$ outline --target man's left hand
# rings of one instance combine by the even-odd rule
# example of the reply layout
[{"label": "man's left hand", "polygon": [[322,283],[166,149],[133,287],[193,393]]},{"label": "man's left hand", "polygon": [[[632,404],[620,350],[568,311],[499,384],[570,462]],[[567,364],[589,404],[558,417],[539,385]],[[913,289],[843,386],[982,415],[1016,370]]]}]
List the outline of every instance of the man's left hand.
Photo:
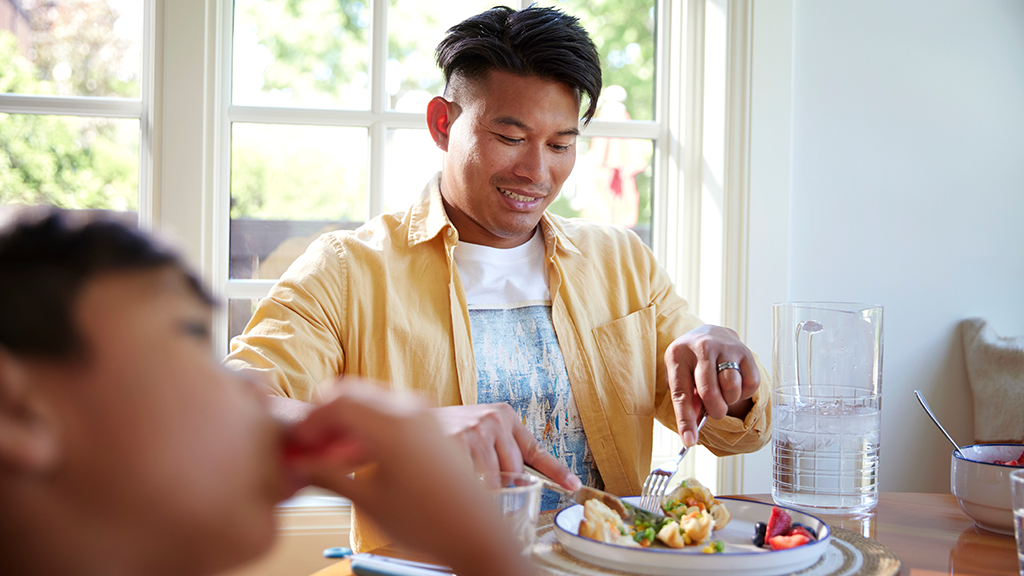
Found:
[{"label": "man's left hand", "polygon": [[[760,375],[752,353],[742,342],[733,330],[722,326],[703,325],[682,335],[670,344],[665,354],[668,382],[674,406],[678,430],[685,446],[691,446],[697,443],[698,414],[702,405],[709,418],[719,419],[729,415],[743,418],[753,405],[751,399],[760,384]],[[738,363],[739,368],[726,368],[719,371],[718,366],[724,362]]]}]

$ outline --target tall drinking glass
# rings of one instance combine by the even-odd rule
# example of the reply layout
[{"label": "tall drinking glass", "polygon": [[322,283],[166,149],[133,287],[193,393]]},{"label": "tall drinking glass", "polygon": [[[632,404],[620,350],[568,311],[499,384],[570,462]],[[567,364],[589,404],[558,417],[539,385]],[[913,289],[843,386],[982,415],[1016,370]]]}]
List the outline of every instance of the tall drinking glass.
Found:
[{"label": "tall drinking glass", "polygon": [[868,304],[831,302],[792,302],[773,305],[773,419],[772,442],[773,464],[773,498],[778,504],[812,512],[835,513],[856,513],[870,511],[877,505],[883,344],[882,307]]}]

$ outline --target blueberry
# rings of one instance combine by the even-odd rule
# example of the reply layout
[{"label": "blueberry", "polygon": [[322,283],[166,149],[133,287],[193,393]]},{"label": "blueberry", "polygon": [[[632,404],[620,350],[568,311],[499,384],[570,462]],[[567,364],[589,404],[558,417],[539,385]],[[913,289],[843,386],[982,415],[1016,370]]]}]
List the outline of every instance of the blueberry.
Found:
[{"label": "blueberry", "polygon": [[762,548],[765,544],[766,531],[767,527],[766,523],[762,522],[757,522],[755,525],[755,533],[751,540],[754,545]]}]

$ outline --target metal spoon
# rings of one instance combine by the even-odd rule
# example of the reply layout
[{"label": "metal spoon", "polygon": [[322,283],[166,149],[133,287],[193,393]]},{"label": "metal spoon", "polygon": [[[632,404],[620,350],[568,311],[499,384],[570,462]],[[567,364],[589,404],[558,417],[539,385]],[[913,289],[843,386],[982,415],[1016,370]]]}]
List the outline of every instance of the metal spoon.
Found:
[{"label": "metal spoon", "polygon": [[914,392],[920,403],[936,426],[939,428],[949,441],[956,449],[956,450],[963,458],[963,454],[959,446],[941,424],[925,400],[920,390],[915,390]]}]

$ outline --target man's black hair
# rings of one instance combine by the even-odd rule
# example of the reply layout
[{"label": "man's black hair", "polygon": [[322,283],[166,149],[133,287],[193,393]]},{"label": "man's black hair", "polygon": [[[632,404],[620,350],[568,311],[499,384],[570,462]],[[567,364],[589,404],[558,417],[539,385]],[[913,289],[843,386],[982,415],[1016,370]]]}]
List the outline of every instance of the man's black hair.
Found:
[{"label": "man's black hair", "polygon": [[535,76],[564,83],[589,98],[588,107],[583,117],[585,125],[593,117],[602,85],[600,59],[594,43],[576,18],[554,8],[533,6],[517,11],[504,6],[493,8],[453,26],[436,49],[436,61],[443,71],[446,83],[450,84],[454,75],[473,80],[483,79],[493,68],[525,76]]},{"label": "man's black hair", "polygon": [[165,266],[175,266],[183,272],[196,295],[208,304],[214,302],[193,274],[186,270],[176,253],[156,243],[144,234],[110,218],[74,218],[62,210],[47,209],[22,212],[0,230],[0,297],[4,310],[0,324],[0,345],[14,354],[55,359],[67,359],[83,351],[84,343],[74,321],[76,301],[87,282],[102,273],[152,269]]}]

